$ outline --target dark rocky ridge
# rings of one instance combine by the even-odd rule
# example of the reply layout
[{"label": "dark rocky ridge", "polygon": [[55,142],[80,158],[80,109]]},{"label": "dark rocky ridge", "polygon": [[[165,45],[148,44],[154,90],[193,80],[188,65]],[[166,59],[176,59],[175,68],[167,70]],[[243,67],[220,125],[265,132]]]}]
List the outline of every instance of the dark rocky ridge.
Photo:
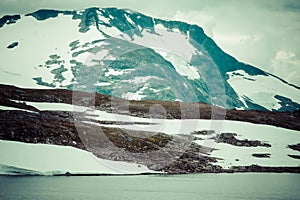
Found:
[{"label": "dark rocky ridge", "polygon": [[27,16],[31,16],[38,20],[46,20],[50,18],[54,18],[58,16],[59,14],[70,15],[72,14],[73,15],[77,13],[74,11],[62,11],[54,10],[42,9],[40,10],[39,10],[35,12],[24,15]]},{"label": "dark rocky ridge", "polygon": [[288,154],[289,157],[296,159],[300,159],[300,156],[298,155],[292,155]]},{"label": "dark rocky ridge", "polygon": [[238,135],[235,133],[222,133],[216,137],[216,142],[219,143],[225,143],[230,144],[235,146],[252,147],[259,147],[257,146],[266,147],[271,147],[271,145],[267,143],[262,142],[257,140],[246,140],[248,139],[243,140],[239,140],[234,137]]},{"label": "dark rocky ridge", "polygon": [[[134,116],[149,118],[150,117],[174,119],[221,119],[240,121],[277,126],[294,130],[300,130],[300,118],[299,111],[291,112],[274,112],[266,111],[244,110],[226,110],[222,108],[201,103],[186,103],[166,101],[145,100],[143,101],[129,101],[101,94],[66,90],[64,89],[24,89],[13,86],[5,85],[0,85],[1,105],[8,106],[12,104],[17,108],[21,108],[28,107],[29,110],[35,109],[21,103],[17,104],[11,100],[38,102],[64,103],[92,107],[96,107],[97,109],[109,112],[124,114],[128,114]],[[157,112],[154,117],[153,114],[149,113],[149,109],[156,105],[160,105],[166,111],[161,113]]]},{"label": "dark rocky ridge", "polygon": [[290,148],[296,151],[299,151],[300,153],[300,143],[293,145],[289,145],[288,148]]},{"label": "dark rocky ridge", "polygon": [[12,24],[17,22],[17,20],[18,20],[22,17],[19,15],[6,15],[1,18],[0,19],[0,28],[4,26],[6,24]]}]

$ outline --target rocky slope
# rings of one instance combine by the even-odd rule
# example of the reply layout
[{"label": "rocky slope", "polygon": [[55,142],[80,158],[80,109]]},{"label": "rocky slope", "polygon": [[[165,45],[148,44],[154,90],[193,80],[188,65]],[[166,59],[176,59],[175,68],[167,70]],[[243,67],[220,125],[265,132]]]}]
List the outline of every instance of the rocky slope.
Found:
[{"label": "rocky slope", "polygon": [[[131,125],[143,126],[155,125],[155,122],[123,121],[117,118],[113,120],[105,119],[99,120],[89,113],[76,110],[64,110],[62,105],[79,106],[90,108],[94,98],[98,109],[114,114],[120,113],[126,117],[125,111],[113,104],[117,101],[111,101],[112,97],[105,95],[82,92],[76,95],[77,99],[71,98],[75,95],[69,90],[55,89],[25,89],[12,86],[0,85],[0,139],[37,144],[37,143],[70,146],[89,151],[100,158],[111,160],[142,164],[153,170],[171,173],[222,172],[247,172],[251,171],[274,172],[300,172],[299,166],[261,166],[257,165],[235,166],[224,168],[217,163],[223,159],[213,155],[212,152],[218,152],[216,148],[199,144],[192,141],[204,140],[200,137],[210,136],[217,143],[247,148],[260,147],[267,149],[271,147],[269,143],[264,141],[245,139],[239,139],[236,133],[217,133],[212,130],[196,130],[191,133],[169,134],[162,132],[153,132],[149,130],[139,131],[121,127]],[[124,105],[127,101],[129,108],[126,114],[136,117],[141,117],[145,119],[152,117],[160,118],[181,119],[179,102],[139,101],[128,101],[117,99],[121,103],[116,105]],[[227,110],[223,119],[234,119],[238,116],[238,120],[262,123],[272,123],[278,126],[299,130],[299,112],[291,113],[259,111],[247,111]],[[200,119],[209,119],[215,108],[204,104],[199,104],[197,108],[201,114]],[[159,103],[165,108],[165,115],[158,113],[149,113],[149,108]],[[56,109],[46,108],[41,110],[40,106],[47,103],[54,104],[58,102],[61,106]],[[297,145],[292,144],[288,147],[297,151]],[[188,104],[188,108],[195,108],[195,104]],[[185,116],[185,119],[194,119],[194,116]],[[296,159],[297,155],[293,154],[290,159]],[[222,115],[215,115],[219,120]],[[255,157],[265,157],[253,155]]]},{"label": "rocky slope", "polygon": [[[300,116],[300,111],[290,112],[276,112],[248,110],[226,110],[220,107],[212,106],[202,103],[189,103],[166,101],[161,101],[149,100],[139,101],[125,100],[101,94],[67,90],[63,89],[29,89],[21,88],[9,85],[1,85],[0,83],[1,105],[34,111],[37,111],[37,109],[25,103],[16,102],[18,101],[63,103],[81,106],[94,107],[101,110],[113,113],[126,114],[133,116],[149,118],[151,117],[173,119],[198,119],[231,120],[249,122],[260,124],[266,124],[291,129],[296,130],[300,130],[299,120]],[[148,111],[155,106],[160,105],[162,109],[155,110],[154,114]]]}]

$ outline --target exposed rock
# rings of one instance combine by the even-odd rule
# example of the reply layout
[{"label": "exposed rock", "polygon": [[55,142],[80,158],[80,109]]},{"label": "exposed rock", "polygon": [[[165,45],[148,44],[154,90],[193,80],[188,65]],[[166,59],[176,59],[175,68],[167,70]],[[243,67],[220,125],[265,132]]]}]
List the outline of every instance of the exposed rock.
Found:
[{"label": "exposed rock", "polygon": [[288,145],[288,148],[292,149],[296,151],[300,151],[300,143],[293,145]]},{"label": "exposed rock", "polygon": [[190,134],[197,135],[210,135],[215,134],[215,131],[213,130],[203,130],[199,131],[195,131]]},{"label": "exposed rock", "polygon": [[296,159],[300,159],[300,155],[292,155],[288,154],[289,157]]},{"label": "exposed rock", "polygon": [[283,173],[287,173],[285,172],[292,173],[300,173],[300,167],[270,167],[255,165],[251,165],[249,166],[235,166],[228,170],[224,170],[224,172],[244,172],[264,172]]},{"label": "exposed rock", "polygon": [[31,16],[37,19],[38,20],[46,20],[50,18],[54,18],[58,16],[58,14],[70,14],[73,12],[71,11],[65,11],[49,10],[48,10],[43,9],[39,10],[29,14],[24,15],[27,16]]},{"label": "exposed rock", "polygon": [[17,23],[15,22],[21,18],[21,16],[19,15],[6,15],[1,18],[0,19],[0,28],[6,24],[10,24]]},{"label": "exposed rock", "polygon": [[[105,134],[111,142],[115,144],[117,147],[125,149],[131,152],[142,153],[147,151],[156,150],[162,148],[169,142],[173,139],[173,137],[165,134],[160,133],[147,137],[141,137],[142,134],[143,136],[147,132],[141,132],[141,134],[137,133],[135,134],[139,136],[128,135],[129,130],[125,132],[121,129],[110,129],[114,131],[107,132],[109,131],[105,131]],[[149,133],[149,135],[153,134],[154,133]]]},{"label": "exposed rock", "polygon": [[217,165],[213,165],[212,163],[216,163],[218,159],[213,157],[204,156],[201,151],[201,146],[197,145],[197,144],[193,143],[188,150],[184,153],[175,161],[172,164],[165,167],[159,170],[174,174],[191,173],[200,173],[207,172],[218,173],[223,171],[222,167]]},{"label": "exposed rock", "polygon": [[14,42],[10,44],[6,47],[9,49],[11,49],[17,46],[18,46],[19,43],[18,42]]},{"label": "exposed rock", "polygon": [[73,146],[81,149],[85,149],[77,133],[76,128],[73,122],[73,118],[71,113],[63,112],[44,112],[46,111],[36,113],[20,111],[13,110],[7,111],[0,110],[0,139],[4,140],[8,140],[24,142],[31,143],[39,143],[54,144],[68,146]]},{"label": "exposed rock", "polygon": [[238,135],[235,133],[222,133],[216,137],[216,142],[219,143],[225,143],[230,144],[235,146],[252,147],[256,147],[260,146],[265,147],[271,147],[271,145],[257,140],[246,140],[248,139],[243,140],[239,140],[234,137]]}]

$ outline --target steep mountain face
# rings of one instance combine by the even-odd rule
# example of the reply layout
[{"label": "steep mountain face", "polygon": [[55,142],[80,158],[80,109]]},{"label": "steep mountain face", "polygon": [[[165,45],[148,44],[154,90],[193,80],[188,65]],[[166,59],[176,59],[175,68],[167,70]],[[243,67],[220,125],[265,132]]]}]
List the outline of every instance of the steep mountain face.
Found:
[{"label": "steep mountain face", "polygon": [[17,15],[5,16],[0,19],[0,41],[1,63],[0,77],[1,83],[32,88],[64,88],[106,94],[126,99],[137,100],[151,99],[190,102],[201,102],[224,107],[230,109],[245,109],[291,111],[300,110],[300,95],[299,88],[284,81],[255,67],[239,62],[234,58],[222,51],[211,38],[205,35],[203,29],[198,26],[176,21],[167,21],[150,17],[133,11],[113,8],[91,8],[81,11],[70,11],[40,10],[23,16]]}]

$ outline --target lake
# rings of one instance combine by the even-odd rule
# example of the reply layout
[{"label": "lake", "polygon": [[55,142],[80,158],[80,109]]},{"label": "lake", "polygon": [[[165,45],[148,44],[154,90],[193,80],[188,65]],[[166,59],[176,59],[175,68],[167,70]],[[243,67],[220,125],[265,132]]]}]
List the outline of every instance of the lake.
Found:
[{"label": "lake", "polygon": [[67,199],[74,200],[90,199],[113,200],[188,200],[209,199],[227,200],[241,199],[245,200],[249,199],[270,199],[274,200],[279,199],[287,199],[291,200],[300,198],[300,174],[248,173],[243,174],[203,174],[181,175],[166,176],[156,175],[130,176],[107,176],[85,177],[60,177],[42,176],[38,177],[12,176],[4,176],[0,177],[0,200],[30,200],[28,199],[49,200]]}]

